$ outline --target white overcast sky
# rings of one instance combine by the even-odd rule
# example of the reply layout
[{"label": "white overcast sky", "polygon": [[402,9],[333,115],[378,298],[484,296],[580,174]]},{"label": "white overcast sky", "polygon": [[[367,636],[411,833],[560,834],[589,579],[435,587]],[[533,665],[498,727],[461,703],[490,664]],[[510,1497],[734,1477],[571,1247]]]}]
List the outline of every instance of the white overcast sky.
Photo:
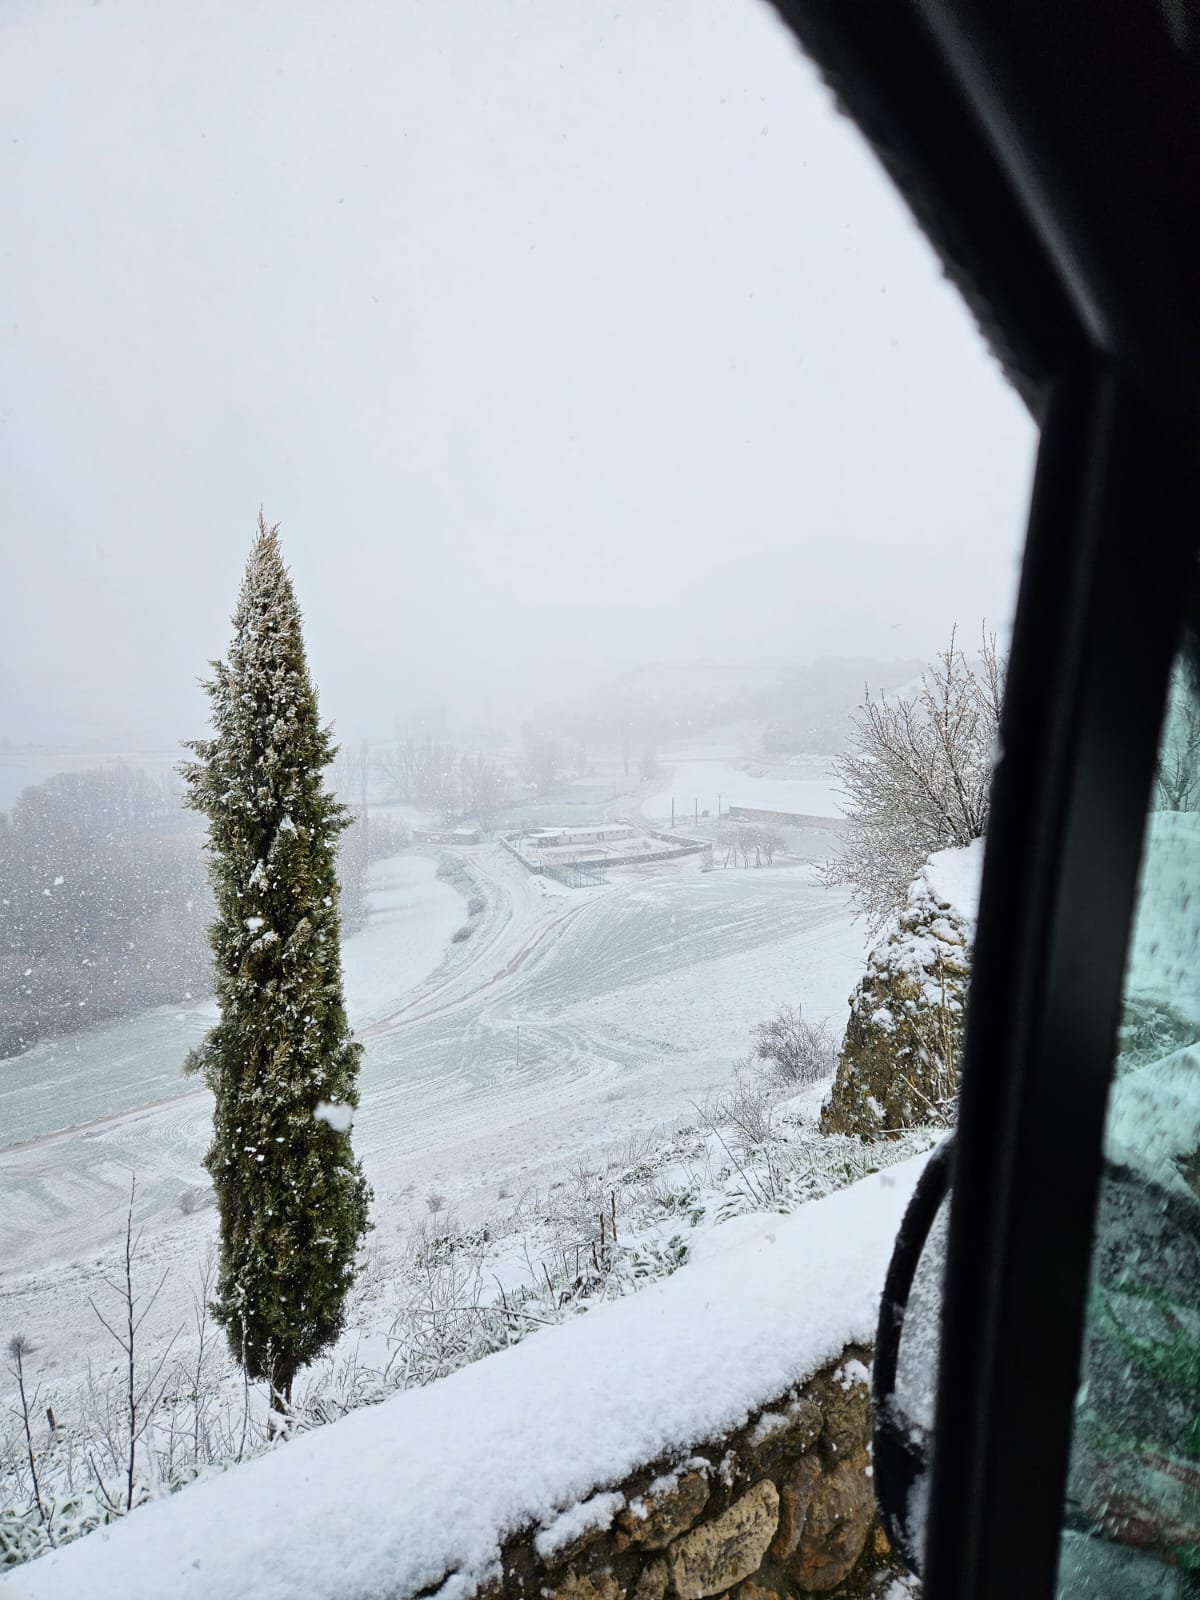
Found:
[{"label": "white overcast sky", "polygon": [[771,12],[754,0],[9,0],[0,7],[0,434],[0,737],[166,743],[204,728],[196,675],[220,652],[259,505],[282,526],[325,710],[347,735],[388,734],[395,712],[423,699],[510,709],[649,661],[802,660],[825,654],[928,655],[952,625],[1009,620],[1035,433],[888,182]]}]

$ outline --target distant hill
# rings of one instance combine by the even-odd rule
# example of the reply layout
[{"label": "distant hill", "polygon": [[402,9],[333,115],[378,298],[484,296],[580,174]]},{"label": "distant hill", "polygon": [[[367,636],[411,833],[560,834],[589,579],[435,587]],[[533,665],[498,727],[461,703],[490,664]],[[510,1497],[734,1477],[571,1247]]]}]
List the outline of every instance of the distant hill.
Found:
[{"label": "distant hill", "polygon": [[835,753],[844,747],[851,713],[862,701],[865,684],[873,691],[893,691],[918,677],[926,663],[917,659],[883,661],[860,657],[829,657],[775,668],[755,664],[706,660],[691,663],[645,664],[573,699],[541,705],[535,714],[538,726],[589,745],[676,739],[685,729],[691,737],[728,724],[762,723],[764,754]]}]

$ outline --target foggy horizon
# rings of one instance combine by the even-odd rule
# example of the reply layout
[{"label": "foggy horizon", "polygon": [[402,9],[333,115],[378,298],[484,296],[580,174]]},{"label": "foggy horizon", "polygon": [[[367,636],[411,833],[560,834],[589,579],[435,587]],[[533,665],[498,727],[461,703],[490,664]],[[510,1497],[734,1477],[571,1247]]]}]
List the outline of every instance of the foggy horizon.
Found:
[{"label": "foggy horizon", "polygon": [[626,11],[529,2],[347,7],[214,4],[188,13],[138,0],[12,4],[0,22],[3,207],[21,222],[1,256],[0,464],[9,567],[0,652],[0,737],[36,743],[171,748],[207,727],[198,680],[224,648],[260,503],[293,573],[323,712],[344,739],[385,738],[410,707],[433,701],[511,729],[535,708],[650,667],[717,662],[763,670],[823,658],[930,659],[956,622],[969,645],[984,618],[1004,632],[1010,617],[1035,431],[875,161],[764,4],[649,5]]}]

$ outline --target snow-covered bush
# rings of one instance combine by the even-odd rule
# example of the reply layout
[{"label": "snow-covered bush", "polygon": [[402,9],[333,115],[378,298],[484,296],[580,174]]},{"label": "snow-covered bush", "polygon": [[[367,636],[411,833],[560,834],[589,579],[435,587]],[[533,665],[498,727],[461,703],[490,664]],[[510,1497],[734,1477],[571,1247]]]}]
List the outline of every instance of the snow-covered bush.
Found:
[{"label": "snow-covered bush", "polygon": [[182,1190],[177,1197],[177,1207],[182,1215],[189,1216],[214,1203],[215,1197],[211,1186],[190,1185]]},{"label": "snow-covered bush", "polygon": [[802,1008],[784,1005],[769,1021],[758,1024],[753,1031],[753,1057],[768,1064],[772,1075],[782,1084],[796,1087],[821,1081],[832,1076],[836,1065],[837,1047],[828,1023],[821,1018],[814,1022],[803,1017]]}]

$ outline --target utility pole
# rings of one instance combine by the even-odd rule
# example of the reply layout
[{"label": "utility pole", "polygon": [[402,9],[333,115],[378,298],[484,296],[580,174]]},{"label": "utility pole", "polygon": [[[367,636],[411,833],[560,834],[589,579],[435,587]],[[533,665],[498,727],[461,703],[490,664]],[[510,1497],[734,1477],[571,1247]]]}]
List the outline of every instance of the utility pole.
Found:
[{"label": "utility pole", "polygon": [[717,821],[719,822],[721,818],[721,804],[722,796],[720,791],[718,794]]},{"label": "utility pole", "polygon": [[698,796],[694,800],[694,825],[698,827]]},{"label": "utility pole", "polygon": [[520,1069],[520,1024],[516,1025],[516,1062],[518,1073]]},{"label": "utility pole", "polygon": [[672,832],[675,828],[675,800],[672,796],[671,805],[671,825]]}]

